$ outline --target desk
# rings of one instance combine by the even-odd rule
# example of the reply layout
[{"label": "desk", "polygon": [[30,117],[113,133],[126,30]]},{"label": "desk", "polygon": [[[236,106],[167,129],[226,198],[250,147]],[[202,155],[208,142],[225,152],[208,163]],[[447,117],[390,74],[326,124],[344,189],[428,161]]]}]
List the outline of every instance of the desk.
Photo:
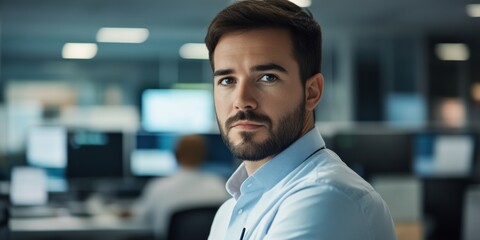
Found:
[{"label": "desk", "polygon": [[11,235],[11,240],[29,239],[89,239],[93,240],[98,239],[116,239],[153,239],[153,231],[142,223],[134,220],[122,219],[112,215],[99,215],[101,216],[89,217],[65,216],[42,218],[23,218],[11,219],[9,223]]}]

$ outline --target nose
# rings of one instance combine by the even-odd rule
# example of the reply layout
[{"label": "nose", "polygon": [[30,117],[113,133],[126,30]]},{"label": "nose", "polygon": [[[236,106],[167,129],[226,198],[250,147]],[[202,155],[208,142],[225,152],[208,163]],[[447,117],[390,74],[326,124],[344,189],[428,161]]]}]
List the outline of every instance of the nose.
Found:
[{"label": "nose", "polygon": [[234,106],[236,110],[244,111],[247,110],[253,110],[257,108],[257,103],[255,91],[255,87],[250,85],[252,84],[247,81],[240,81],[242,82],[238,83],[236,89],[234,98]]}]

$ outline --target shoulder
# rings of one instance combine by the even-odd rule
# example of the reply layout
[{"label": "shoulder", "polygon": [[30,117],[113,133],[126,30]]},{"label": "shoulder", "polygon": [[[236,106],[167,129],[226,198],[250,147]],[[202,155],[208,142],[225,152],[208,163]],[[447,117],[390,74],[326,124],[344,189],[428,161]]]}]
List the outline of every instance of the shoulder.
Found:
[{"label": "shoulder", "polygon": [[301,181],[299,181],[299,187],[316,189],[320,193],[325,193],[336,192],[349,198],[353,201],[357,201],[368,195],[376,195],[376,193],[372,186],[352,170],[332,151],[326,148],[325,150],[318,153],[298,167],[296,170],[301,177]]},{"label": "shoulder", "polygon": [[[297,168],[294,172],[297,176],[288,180],[283,186],[288,188],[278,211],[277,219],[295,219],[298,215],[298,221],[310,222],[311,226],[306,226],[319,234],[332,233],[339,234],[337,239],[349,239],[348,236],[359,239],[369,239],[373,236],[390,236],[382,239],[392,239],[393,228],[392,221],[388,208],[383,200],[373,187],[349,168],[330,150],[320,152]],[[347,238],[340,237],[341,234],[346,234]],[[349,231],[344,231],[345,226]]]},{"label": "shoulder", "polygon": [[305,195],[313,194],[318,195],[322,199],[331,199],[335,200],[344,199],[345,203],[349,202],[351,204],[358,207],[360,211],[373,206],[379,206],[383,207],[385,205],[381,197],[370,184],[358,175],[345,164],[341,160],[333,151],[327,149],[322,151],[298,168],[304,168],[309,169],[304,176],[301,182],[298,183],[298,195],[307,194]]},{"label": "shoulder", "polygon": [[318,239],[318,236],[324,236],[329,239],[383,239],[387,240],[395,239],[395,234],[392,221],[390,215],[386,206],[381,199],[377,198],[374,193],[364,195],[362,198],[358,199],[332,185],[326,184],[320,184],[307,187],[287,197],[279,207],[270,229],[268,239],[277,239],[282,236],[292,236],[288,239]]}]

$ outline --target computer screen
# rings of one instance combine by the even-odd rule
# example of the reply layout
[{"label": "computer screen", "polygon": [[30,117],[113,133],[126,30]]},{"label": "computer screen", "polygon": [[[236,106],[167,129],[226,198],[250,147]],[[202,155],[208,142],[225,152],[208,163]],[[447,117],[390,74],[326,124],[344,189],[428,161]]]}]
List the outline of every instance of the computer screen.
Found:
[{"label": "computer screen", "polygon": [[66,149],[67,146],[66,141],[67,136],[65,128],[57,126],[40,126],[29,129],[27,139],[27,160],[30,165],[42,167],[55,168],[64,168],[66,165],[66,160],[67,156]]},{"label": "computer screen", "polygon": [[119,132],[79,131],[73,131],[68,133],[66,176],[70,179],[101,178],[120,178],[124,176],[123,145],[123,134]]},{"label": "computer screen", "polygon": [[[174,133],[137,133],[136,137],[135,146],[131,153],[130,162],[130,169],[133,176],[168,176],[173,174],[179,169],[175,156],[175,149],[177,142],[182,135]],[[233,171],[235,167],[235,161],[230,151],[225,145],[219,134],[200,134],[205,140],[207,149],[206,158],[201,167],[202,170],[224,176],[229,176]]]},{"label": "computer screen", "polygon": [[179,135],[174,133],[137,133],[135,137],[135,146],[131,153],[130,162],[130,167],[131,173],[135,176],[168,176],[174,174],[178,169],[178,165],[176,160],[174,151]]},{"label": "computer screen", "polygon": [[449,177],[463,177],[471,175],[474,156],[475,142],[475,138],[473,134],[465,133],[466,134],[458,133],[420,133],[415,135],[414,160],[414,170],[416,174],[420,176]]},{"label": "computer screen", "polygon": [[374,131],[364,131],[366,132],[351,130],[353,131],[343,131],[336,134],[333,138],[333,149],[346,164],[360,175],[368,179],[374,175],[393,174],[409,174],[412,170],[412,140],[410,132],[382,130]]},{"label": "computer screen", "polygon": [[225,144],[220,134],[202,134],[207,144],[207,154],[206,159],[202,167],[204,170],[211,172],[227,177],[233,172],[238,162],[236,162],[233,156],[230,151]]},{"label": "computer screen", "polygon": [[40,168],[46,172],[47,179],[48,192],[62,192],[67,191],[68,187],[64,174],[67,157],[67,132],[65,128],[60,126],[35,126],[28,129],[26,149],[27,162],[29,166]]},{"label": "computer screen", "polygon": [[18,206],[25,205],[42,205],[46,204],[48,200],[47,187],[47,178],[46,174],[43,169],[30,167],[13,167],[11,175],[10,196],[10,200],[12,204]]},{"label": "computer screen", "polygon": [[142,95],[141,106],[142,104],[141,117],[143,130],[151,132],[171,132],[194,133],[201,133],[210,132],[215,125],[213,98],[210,90],[194,90],[172,89],[150,89],[144,91]]},{"label": "computer screen", "polygon": [[8,125],[6,129],[6,134],[8,138],[6,142],[6,149],[8,153],[12,153],[14,154],[23,152],[25,149],[26,138],[28,133],[29,128],[34,126],[41,122],[42,122],[42,106],[37,102],[22,102],[20,103],[10,103],[6,105],[6,121]]},{"label": "computer screen", "polygon": [[424,97],[418,94],[393,93],[389,93],[386,99],[386,119],[388,124],[393,127],[421,127],[425,125],[427,118],[427,109]]}]

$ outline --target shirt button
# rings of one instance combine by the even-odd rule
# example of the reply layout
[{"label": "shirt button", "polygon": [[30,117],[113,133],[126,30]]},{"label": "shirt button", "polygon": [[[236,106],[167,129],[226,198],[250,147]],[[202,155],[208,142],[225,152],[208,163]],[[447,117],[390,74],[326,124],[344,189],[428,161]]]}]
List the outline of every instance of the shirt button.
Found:
[{"label": "shirt button", "polygon": [[243,213],[243,209],[239,209],[238,211],[238,215],[241,215]]},{"label": "shirt button", "polygon": [[247,188],[253,187],[252,186],[251,182],[250,184],[247,185]]}]

